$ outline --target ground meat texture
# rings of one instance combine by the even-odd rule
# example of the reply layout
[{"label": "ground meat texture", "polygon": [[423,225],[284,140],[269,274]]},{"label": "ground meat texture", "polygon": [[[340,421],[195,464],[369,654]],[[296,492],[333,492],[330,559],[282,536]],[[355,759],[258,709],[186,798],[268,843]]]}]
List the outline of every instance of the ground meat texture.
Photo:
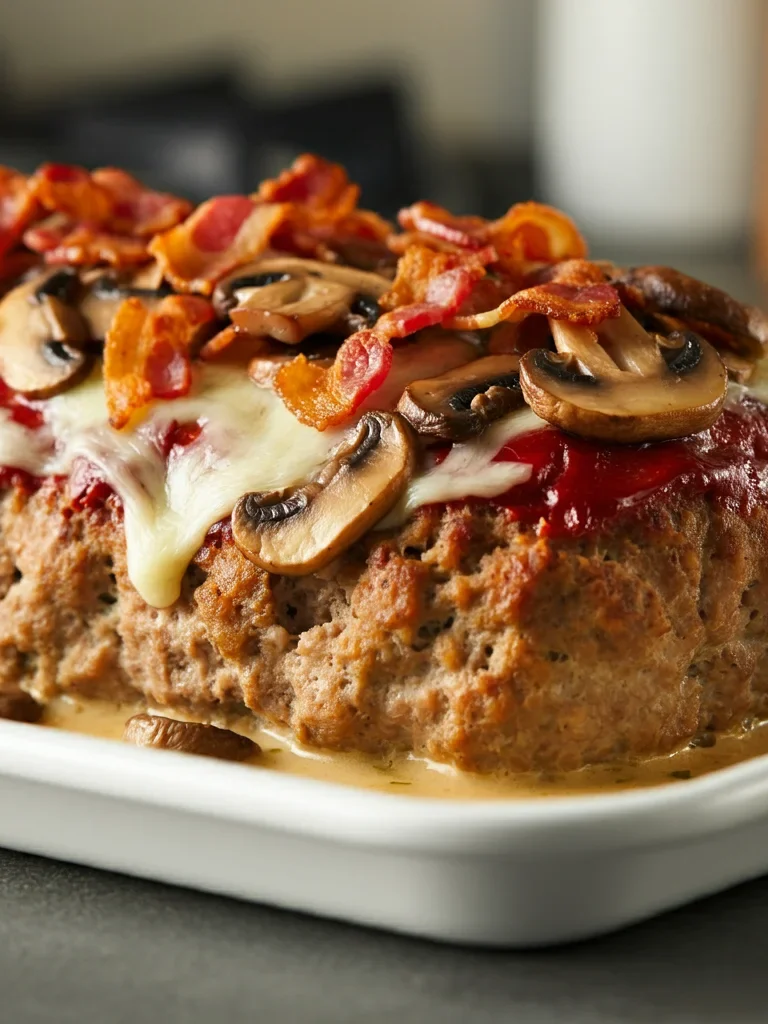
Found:
[{"label": "ground meat texture", "polygon": [[408,750],[473,771],[568,770],[596,762],[668,752],[709,730],[723,730],[768,712],[768,511],[759,508],[749,519],[712,507],[704,498],[646,508],[644,519],[616,524],[611,532],[587,539],[543,539],[489,504],[423,509],[401,531],[370,535],[325,571],[307,578],[272,577],[247,562],[223,531],[201,550],[185,576],[181,598],[170,609],[152,609],[141,600],[127,578],[119,508],[70,513],[58,486],[49,482],[32,495],[10,490],[0,500],[0,690],[20,685],[44,703],[61,694],[118,701],[145,699],[154,706],[202,718],[245,713],[290,728],[302,742],[332,749],[385,753]]}]

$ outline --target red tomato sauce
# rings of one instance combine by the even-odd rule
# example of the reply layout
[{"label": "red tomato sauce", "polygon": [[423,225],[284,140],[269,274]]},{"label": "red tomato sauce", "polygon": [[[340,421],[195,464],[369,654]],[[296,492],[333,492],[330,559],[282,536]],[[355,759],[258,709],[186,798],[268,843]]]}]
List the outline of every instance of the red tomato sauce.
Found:
[{"label": "red tomato sauce", "polygon": [[635,446],[619,445],[611,446],[546,429],[516,438],[505,446],[496,459],[529,463],[534,468],[530,479],[490,501],[509,510],[515,519],[527,525],[547,520],[543,532],[549,535],[581,535],[598,531],[620,516],[641,514],[650,498],[707,495],[722,506],[747,514],[758,504],[768,502],[768,408],[756,399],[747,398],[736,408],[726,410],[710,429],[686,439]]}]

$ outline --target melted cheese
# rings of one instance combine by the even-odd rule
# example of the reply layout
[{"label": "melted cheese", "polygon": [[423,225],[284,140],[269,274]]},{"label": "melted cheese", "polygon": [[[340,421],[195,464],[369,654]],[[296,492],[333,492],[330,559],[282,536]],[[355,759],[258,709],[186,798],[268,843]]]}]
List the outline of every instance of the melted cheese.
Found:
[{"label": "melted cheese", "polygon": [[[230,514],[239,496],[249,491],[269,491],[298,485],[315,475],[343,435],[343,431],[317,431],[298,422],[271,391],[256,387],[240,370],[224,367],[198,366],[192,393],[187,398],[155,403],[139,426],[121,433],[109,428],[102,382],[99,375],[41,405],[46,423],[40,430],[28,430],[0,410],[0,465],[19,467],[37,475],[68,474],[78,460],[86,460],[116,492],[123,503],[129,577],[144,601],[156,607],[167,607],[178,598],[183,573],[212,525]],[[525,409],[497,423],[476,441],[454,447],[443,462],[414,477],[398,506],[380,526],[399,525],[420,505],[457,499],[465,496],[492,497],[529,478],[531,467],[517,463],[491,461],[501,447],[511,438],[546,425],[531,412]],[[168,461],[159,449],[158,440],[173,422],[200,422],[201,434],[192,444],[174,450]]]},{"label": "melted cheese", "polygon": [[464,444],[454,445],[443,461],[413,478],[401,499],[389,515],[379,525],[379,529],[400,525],[418,508],[424,505],[452,501],[467,497],[489,498],[499,495],[530,478],[532,466],[517,462],[493,462],[494,458],[505,445],[516,437],[543,428],[550,429],[549,424],[539,418],[532,410],[526,408],[512,413],[489,428],[478,438]]}]

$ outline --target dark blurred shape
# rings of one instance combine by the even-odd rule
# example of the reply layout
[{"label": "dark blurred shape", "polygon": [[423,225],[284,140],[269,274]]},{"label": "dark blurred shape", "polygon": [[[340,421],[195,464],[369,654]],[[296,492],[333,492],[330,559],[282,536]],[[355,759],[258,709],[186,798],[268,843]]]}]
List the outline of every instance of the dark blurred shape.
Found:
[{"label": "dark blurred shape", "polygon": [[276,174],[300,153],[308,150],[345,164],[352,179],[362,185],[364,204],[391,216],[423,191],[413,156],[416,149],[407,114],[407,101],[398,81],[381,78],[306,90],[286,100],[245,94],[236,70],[209,62],[206,70],[133,84],[94,88],[52,102],[42,110],[18,112],[0,110],[0,161],[28,171],[45,159],[91,166],[112,165],[123,167],[151,185],[199,201],[215,193],[252,192],[262,178]]}]

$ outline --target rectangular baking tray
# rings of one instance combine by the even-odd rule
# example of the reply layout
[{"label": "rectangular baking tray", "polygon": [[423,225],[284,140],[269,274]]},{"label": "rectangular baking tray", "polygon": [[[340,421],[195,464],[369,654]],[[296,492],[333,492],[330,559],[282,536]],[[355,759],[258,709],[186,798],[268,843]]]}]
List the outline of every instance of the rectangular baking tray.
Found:
[{"label": "rectangular baking tray", "polygon": [[442,941],[509,947],[539,946],[595,936],[768,872],[768,757],[761,757],[690,781],[613,794],[492,801],[428,800],[366,791],[272,771],[172,753],[133,748],[111,741],[4,721],[0,723],[0,845],[45,856]]}]

